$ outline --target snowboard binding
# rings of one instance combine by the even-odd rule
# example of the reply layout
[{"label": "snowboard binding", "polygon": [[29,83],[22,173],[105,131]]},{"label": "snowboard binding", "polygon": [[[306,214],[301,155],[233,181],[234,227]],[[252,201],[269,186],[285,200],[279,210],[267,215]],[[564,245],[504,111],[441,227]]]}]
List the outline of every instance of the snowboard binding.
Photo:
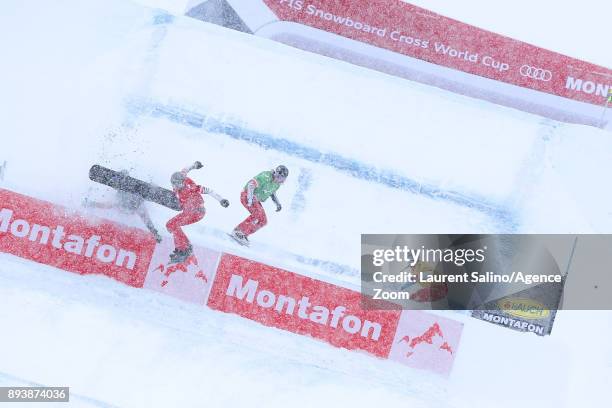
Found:
[{"label": "snowboard binding", "polygon": [[244,246],[248,247],[250,243],[247,237],[243,232],[238,230],[235,230],[231,232],[233,233],[229,233],[228,236],[241,245]]},{"label": "snowboard binding", "polygon": [[191,257],[193,253],[193,249],[191,245],[188,246],[188,247],[182,250],[176,249],[174,251],[170,256],[170,260],[169,264],[181,263],[186,261],[189,257]]}]

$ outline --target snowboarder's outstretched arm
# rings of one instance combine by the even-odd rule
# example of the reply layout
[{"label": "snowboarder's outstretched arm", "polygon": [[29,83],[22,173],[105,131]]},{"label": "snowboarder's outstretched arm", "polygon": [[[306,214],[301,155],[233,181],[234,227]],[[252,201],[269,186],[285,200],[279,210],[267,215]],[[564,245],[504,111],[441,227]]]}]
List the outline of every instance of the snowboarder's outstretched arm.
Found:
[{"label": "snowboarder's outstretched arm", "polygon": [[274,192],[270,197],[276,205],[276,212],[277,212],[281,211],[282,207],[278,198]]},{"label": "snowboarder's outstretched arm", "polygon": [[228,207],[230,202],[226,199],[225,199],[211,189],[207,187],[202,186],[201,189],[202,194],[207,194],[211,196],[217,200],[223,207]]},{"label": "snowboarder's outstretched arm", "polygon": [[183,175],[187,175],[188,172],[195,169],[199,169],[203,167],[203,165],[200,161],[196,161],[191,165],[187,167],[182,169],[181,172]]}]

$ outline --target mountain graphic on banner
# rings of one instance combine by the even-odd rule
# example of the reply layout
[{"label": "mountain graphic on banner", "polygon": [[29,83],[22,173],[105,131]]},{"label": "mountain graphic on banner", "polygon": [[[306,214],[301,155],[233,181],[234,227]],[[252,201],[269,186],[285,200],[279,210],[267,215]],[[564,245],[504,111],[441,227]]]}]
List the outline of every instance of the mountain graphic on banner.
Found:
[{"label": "mountain graphic on banner", "polygon": [[[433,340],[436,336],[444,340],[444,335],[438,323],[434,323],[422,334],[411,339],[408,335],[401,338],[398,343],[406,341],[412,350],[407,352],[406,357],[410,357],[414,352],[415,347],[423,343],[429,344],[433,344]],[[439,348],[440,350],[444,350],[453,355],[453,351],[449,344],[445,341]]]}]

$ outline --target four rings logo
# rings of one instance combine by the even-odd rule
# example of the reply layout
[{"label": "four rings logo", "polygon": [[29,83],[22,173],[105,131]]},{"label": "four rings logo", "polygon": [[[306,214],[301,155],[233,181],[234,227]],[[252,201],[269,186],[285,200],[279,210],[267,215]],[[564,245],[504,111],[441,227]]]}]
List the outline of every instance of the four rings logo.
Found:
[{"label": "four rings logo", "polygon": [[551,71],[540,68],[533,67],[528,65],[523,65],[520,69],[520,74],[525,77],[531,78],[536,80],[548,82],[552,79],[552,73]]}]

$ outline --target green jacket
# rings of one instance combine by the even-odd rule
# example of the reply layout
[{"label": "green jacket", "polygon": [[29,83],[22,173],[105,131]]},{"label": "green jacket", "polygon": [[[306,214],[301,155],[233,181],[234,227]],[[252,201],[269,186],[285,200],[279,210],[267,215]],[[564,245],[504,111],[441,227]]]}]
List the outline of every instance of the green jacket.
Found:
[{"label": "green jacket", "polygon": [[[254,177],[256,184],[256,186],[254,190],[254,194],[260,202],[264,202],[272,195],[277,191],[281,184],[274,181],[272,171],[265,171]],[[248,188],[248,182],[245,186],[245,190],[249,189]]]}]

